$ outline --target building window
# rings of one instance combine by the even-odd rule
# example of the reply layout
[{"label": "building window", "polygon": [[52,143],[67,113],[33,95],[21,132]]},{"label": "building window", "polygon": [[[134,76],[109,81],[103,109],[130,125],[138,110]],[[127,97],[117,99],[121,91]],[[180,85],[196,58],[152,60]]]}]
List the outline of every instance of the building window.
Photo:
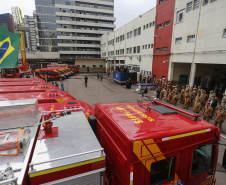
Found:
[{"label": "building window", "polygon": [[148,49],[150,49],[150,44],[148,44]]},{"label": "building window", "polygon": [[155,21],[154,20],[152,24],[153,24],[154,27],[155,25]]},{"label": "building window", "polygon": [[149,25],[150,29],[152,25],[150,22]]},{"label": "building window", "polygon": [[147,49],[147,45],[145,45],[145,49]]},{"label": "building window", "polygon": [[194,0],[194,9],[193,7],[194,10],[198,8],[199,8],[200,0]]},{"label": "building window", "polygon": [[82,65],[82,68],[85,68],[86,66],[87,65]]},{"label": "building window", "polygon": [[168,21],[164,23],[164,26],[166,26],[170,25],[170,21]]},{"label": "building window", "polygon": [[193,157],[192,166],[191,175],[194,176],[205,172],[211,169],[212,169],[213,164],[214,150],[214,145],[210,144],[209,145],[201,146],[198,148],[194,149],[193,153]]},{"label": "building window", "polygon": [[207,5],[209,1],[210,0],[203,0],[203,6]]},{"label": "building window", "polygon": [[134,37],[137,36],[137,29],[135,29],[134,32]]},{"label": "building window", "polygon": [[224,29],[223,36],[223,38],[226,38],[226,29]]},{"label": "building window", "polygon": [[164,47],[163,46],[162,51],[168,51],[168,47]]},{"label": "building window", "polygon": [[185,11],[190,12],[192,9],[193,2],[189,2],[187,5],[187,10]]},{"label": "building window", "polygon": [[135,55],[136,51],[136,47],[133,47],[133,52]]},{"label": "building window", "polygon": [[140,46],[137,46],[137,53],[140,53]]},{"label": "building window", "polygon": [[172,157],[170,158],[169,158],[155,162],[151,164],[150,175],[150,184],[163,184],[172,180],[173,180],[174,176],[174,172],[176,163],[176,157]]},{"label": "building window", "polygon": [[147,30],[148,28],[148,23],[146,26]]},{"label": "building window", "polygon": [[145,30],[145,24],[143,27],[143,30]]},{"label": "building window", "polygon": [[156,52],[160,52],[161,50],[161,48],[156,48]]},{"label": "building window", "polygon": [[132,38],[132,30],[130,33],[130,38]]},{"label": "building window", "polygon": [[143,50],[145,46],[143,44]]},{"label": "building window", "polygon": [[159,4],[163,3],[165,0],[159,0]]},{"label": "building window", "polygon": [[183,21],[184,19],[185,9],[178,11],[177,14],[177,23],[179,23]]},{"label": "building window", "polygon": [[128,31],[127,36],[127,38],[128,40],[130,35]]},{"label": "building window", "polygon": [[182,37],[178,38],[176,38],[175,44],[181,44],[182,42]]},{"label": "building window", "polygon": [[163,24],[159,24],[157,27],[158,29],[163,27]]},{"label": "building window", "polygon": [[151,48],[155,47],[154,46],[154,44],[151,44]]},{"label": "building window", "polygon": [[100,68],[103,68],[103,65],[100,65]]},{"label": "building window", "polygon": [[141,27],[139,27],[138,30],[138,35],[141,35]]},{"label": "building window", "polygon": [[93,68],[96,68],[96,65],[93,65]]},{"label": "building window", "polygon": [[187,37],[187,41],[188,43],[193,42],[195,42],[195,35],[191,35]]}]

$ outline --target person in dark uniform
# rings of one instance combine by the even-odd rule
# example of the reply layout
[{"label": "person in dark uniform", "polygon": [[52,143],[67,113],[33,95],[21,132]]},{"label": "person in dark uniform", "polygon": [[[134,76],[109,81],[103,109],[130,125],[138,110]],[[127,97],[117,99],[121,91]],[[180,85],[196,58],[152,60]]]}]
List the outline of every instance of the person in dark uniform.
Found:
[{"label": "person in dark uniform", "polygon": [[88,77],[86,75],[84,79],[85,79],[85,85],[87,88],[88,78]]}]

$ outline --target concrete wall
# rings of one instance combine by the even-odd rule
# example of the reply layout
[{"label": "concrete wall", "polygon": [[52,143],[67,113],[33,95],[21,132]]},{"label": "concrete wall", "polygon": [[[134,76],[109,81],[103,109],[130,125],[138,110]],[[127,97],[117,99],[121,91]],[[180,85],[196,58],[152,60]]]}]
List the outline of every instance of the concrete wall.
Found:
[{"label": "concrete wall", "polygon": [[[99,59],[76,59],[75,61],[75,65],[78,65],[80,68],[80,72],[100,72],[105,72],[105,60]],[[95,69],[93,65],[97,66],[95,67]],[[89,70],[89,71],[87,69],[88,66]],[[102,64],[102,68],[101,66]]]}]

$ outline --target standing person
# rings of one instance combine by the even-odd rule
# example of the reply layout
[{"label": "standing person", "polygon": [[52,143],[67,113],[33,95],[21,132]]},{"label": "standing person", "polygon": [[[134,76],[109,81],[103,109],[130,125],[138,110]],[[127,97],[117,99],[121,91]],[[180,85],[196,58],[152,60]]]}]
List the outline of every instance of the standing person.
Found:
[{"label": "standing person", "polygon": [[191,88],[190,94],[190,98],[191,102],[190,103],[190,107],[194,106],[193,105],[193,102],[195,95],[192,89]]},{"label": "standing person", "polygon": [[64,91],[64,86],[63,81],[60,82],[61,86],[61,90]]},{"label": "standing person", "polygon": [[162,100],[164,96],[164,91],[165,90],[161,89],[160,96],[159,95],[160,100]]},{"label": "standing person", "polygon": [[52,82],[52,85],[54,85],[54,82]]},{"label": "standing person", "polygon": [[142,97],[145,95],[143,94],[147,94],[148,90],[147,87],[147,85],[145,89],[142,93]]},{"label": "standing person", "polygon": [[212,116],[213,110],[214,109],[210,106],[210,102],[208,102],[206,106],[205,106],[203,111],[204,117],[203,115],[203,120],[207,120],[207,122],[209,122],[209,118],[211,114]]},{"label": "standing person", "polygon": [[203,108],[205,107],[206,103],[206,102],[208,99],[208,95],[207,95],[205,90],[203,90],[203,93],[201,99],[201,104]]},{"label": "standing person", "polygon": [[171,103],[176,106],[177,105],[178,97],[177,92],[175,92],[173,98],[172,96],[172,100]]},{"label": "standing person", "polygon": [[59,86],[57,82],[55,82],[55,86],[58,87]]},{"label": "standing person", "polygon": [[161,89],[159,85],[156,91],[156,98],[159,99],[160,97]]},{"label": "standing person", "polygon": [[103,78],[103,74],[100,75],[101,81],[102,83]]},{"label": "standing person", "polygon": [[193,112],[195,113],[199,113],[201,109],[201,100],[199,99],[196,100],[198,101],[195,101],[193,108]]},{"label": "standing person", "polygon": [[189,110],[188,109],[190,104],[190,100],[188,96],[187,95],[184,101],[184,104],[182,108]]},{"label": "standing person", "polygon": [[110,70],[108,73],[108,79],[110,75]]},{"label": "standing person", "polygon": [[180,95],[180,103],[182,103],[183,105],[184,101],[185,91],[185,89],[183,85],[182,88]]},{"label": "standing person", "polygon": [[97,74],[97,80],[99,80],[99,71]]},{"label": "standing person", "polygon": [[146,75],[144,75],[143,78],[143,83],[146,83]]},{"label": "standing person", "polygon": [[[215,100],[215,96],[212,96],[210,101],[210,105],[213,109],[213,112],[214,114],[215,109],[217,105],[217,101]],[[210,117],[212,119],[213,114],[212,114]]]},{"label": "standing person", "polygon": [[219,128],[221,132],[222,129],[222,123],[224,122],[225,118],[225,113],[223,109],[223,107],[221,104],[219,107],[219,110],[216,111],[215,118],[215,125],[216,127],[219,123]]},{"label": "standing person", "polygon": [[198,96],[200,97],[201,95],[201,86],[198,86],[197,95]]},{"label": "standing person", "polygon": [[85,79],[85,85],[87,88],[88,78],[88,77],[86,75],[84,79]]}]

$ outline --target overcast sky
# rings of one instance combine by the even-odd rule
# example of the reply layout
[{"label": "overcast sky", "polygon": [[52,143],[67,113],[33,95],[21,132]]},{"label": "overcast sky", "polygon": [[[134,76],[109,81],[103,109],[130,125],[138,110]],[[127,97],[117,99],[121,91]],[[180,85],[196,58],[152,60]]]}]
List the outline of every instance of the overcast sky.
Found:
[{"label": "overcast sky", "polygon": [[[156,5],[156,0],[115,0],[115,9],[116,25],[116,29],[117,29],[134,19],[152,8]],[[19,6],[22,11],[23,16],[24,15],[32,15],[33,11],[34,9],[35,11],[35,0],[0,0],[2,1],[0,8],[0,14],[7,13],[11,13],[11,7],[14,6]]]}]

